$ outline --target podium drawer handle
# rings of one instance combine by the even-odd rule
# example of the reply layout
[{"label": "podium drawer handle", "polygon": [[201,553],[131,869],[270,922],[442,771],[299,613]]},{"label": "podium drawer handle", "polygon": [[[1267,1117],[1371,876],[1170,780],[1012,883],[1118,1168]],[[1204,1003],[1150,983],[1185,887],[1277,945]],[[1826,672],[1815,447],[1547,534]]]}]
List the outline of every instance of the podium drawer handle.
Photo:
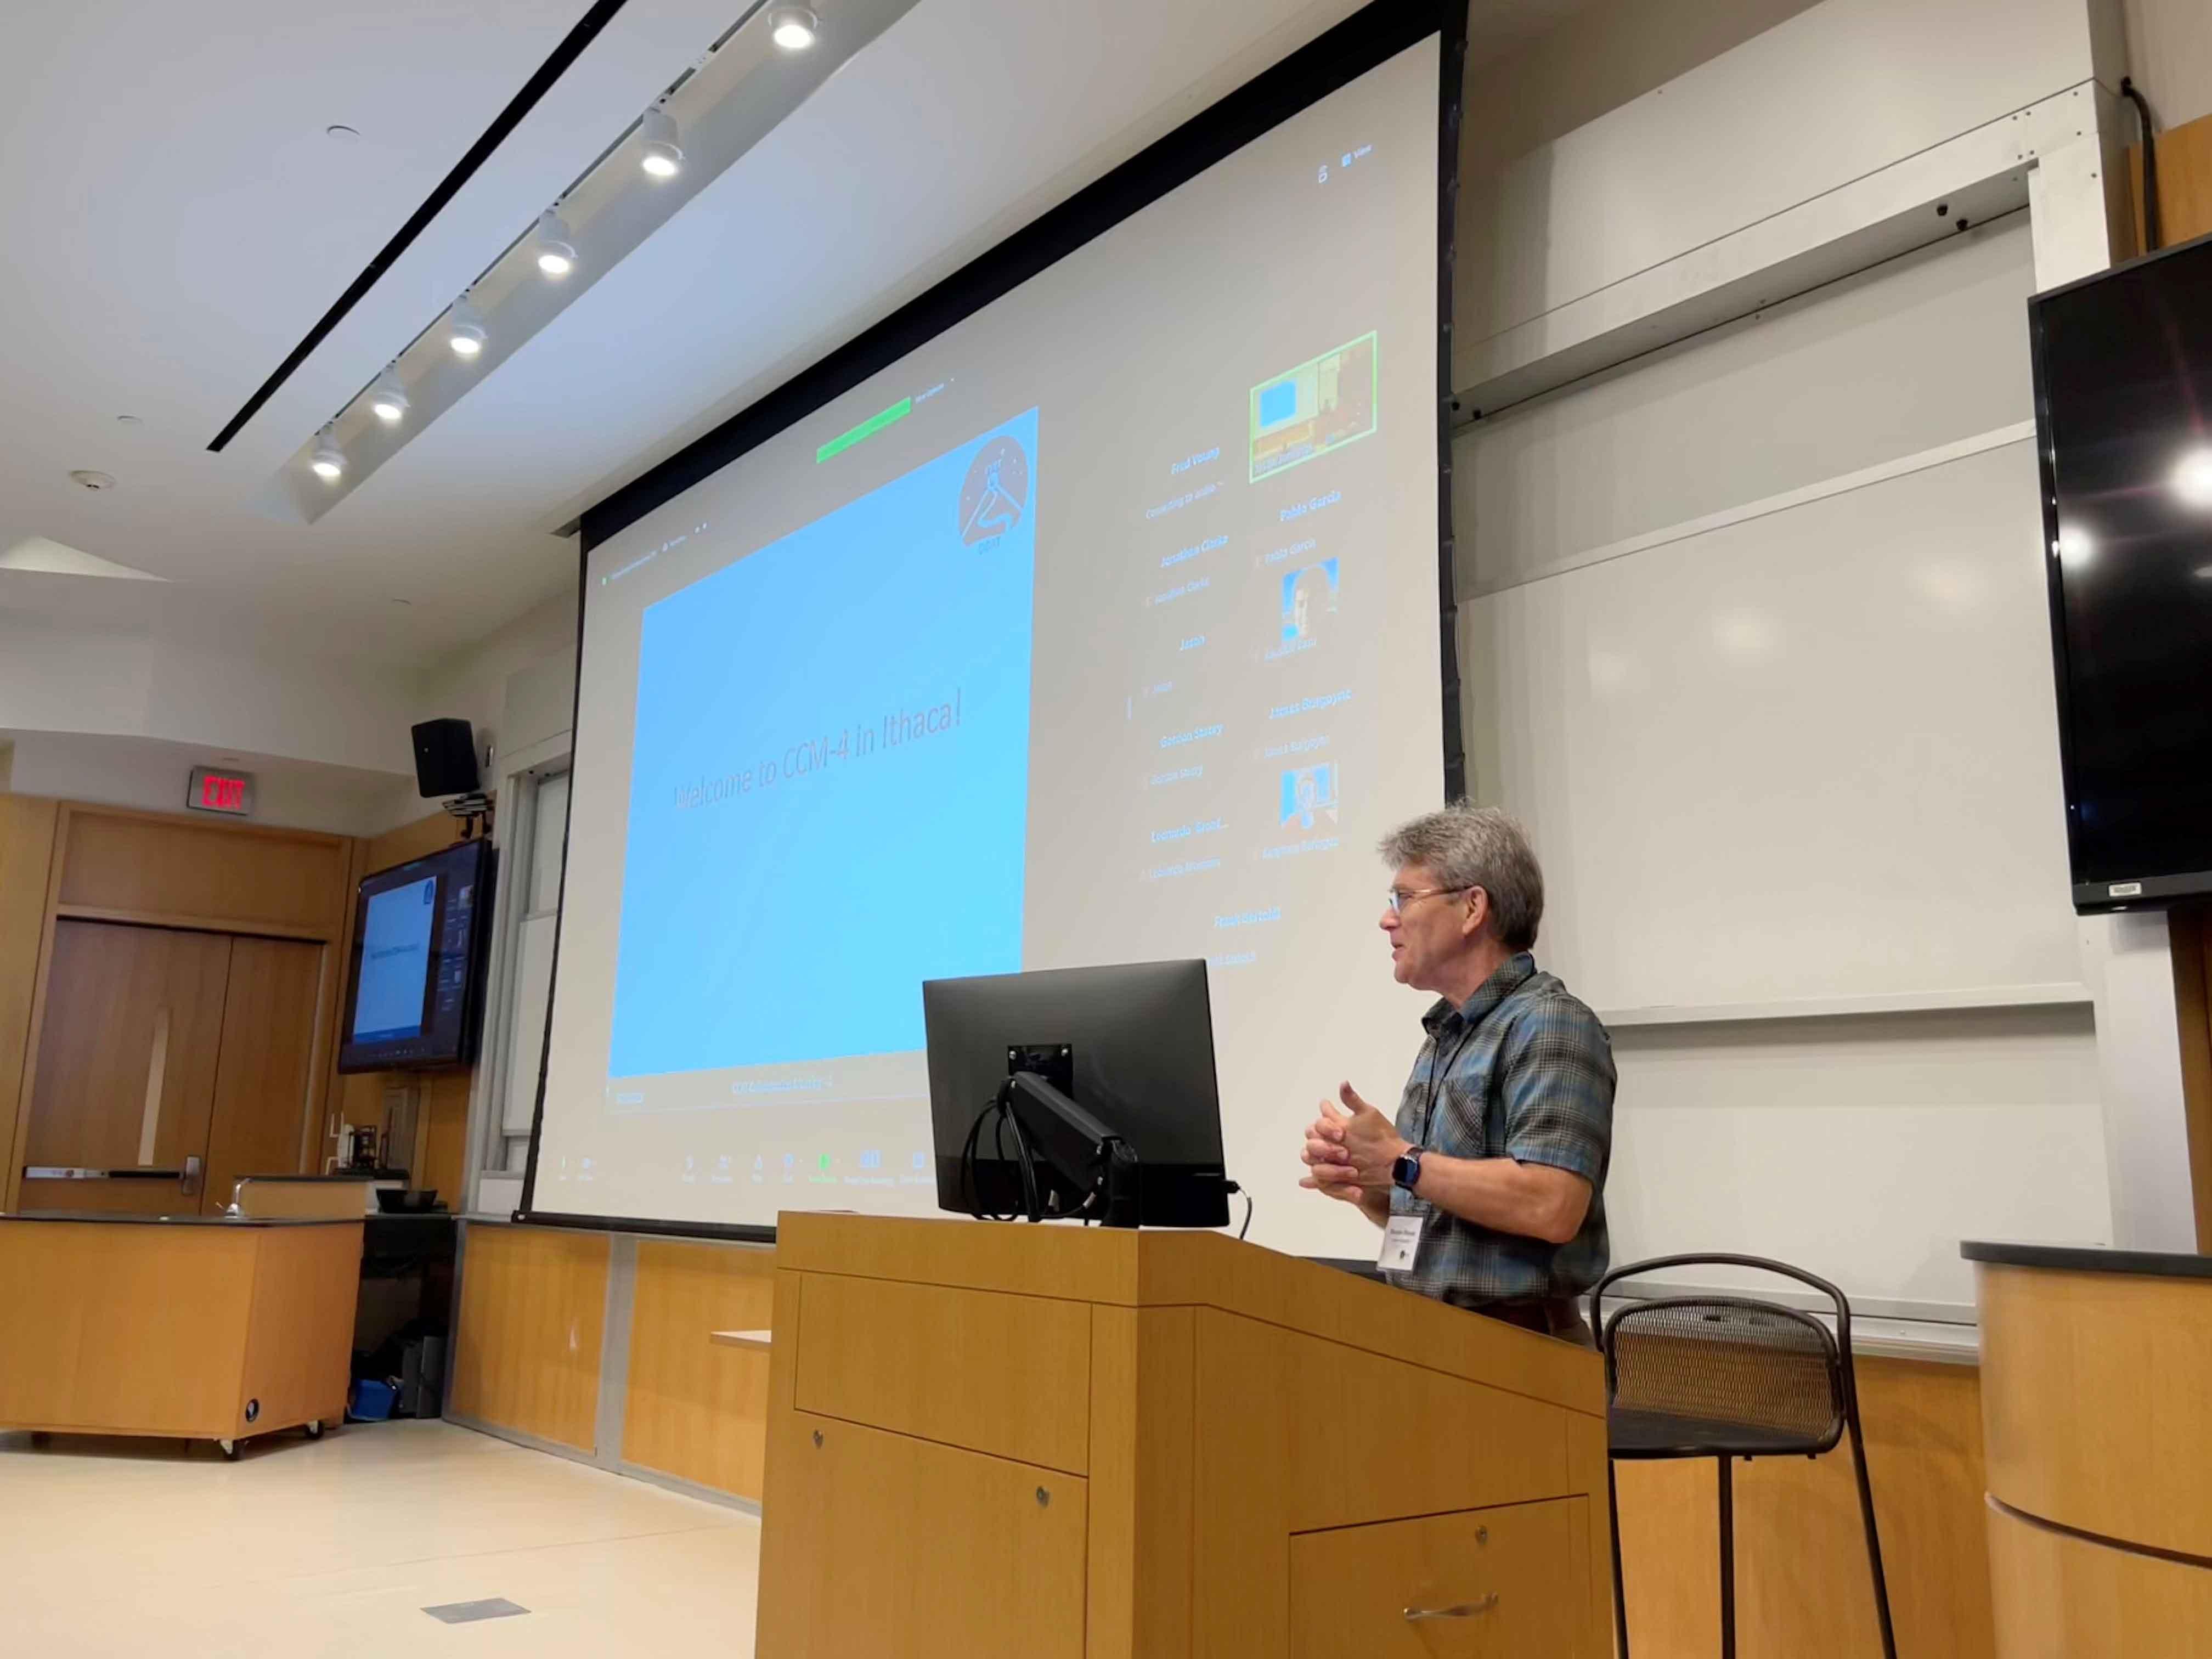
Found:
[{"label": "podium drawer handle", "polygon": [[1474,1602],[1466,1602],[1439,1607],[1407,1607],[1404,1610],[1404,1618],[1409,1622],[1443,1619],[1468,1619],[1492,1610],[1498,1606],[1498,1595],[1492,1593]]}]

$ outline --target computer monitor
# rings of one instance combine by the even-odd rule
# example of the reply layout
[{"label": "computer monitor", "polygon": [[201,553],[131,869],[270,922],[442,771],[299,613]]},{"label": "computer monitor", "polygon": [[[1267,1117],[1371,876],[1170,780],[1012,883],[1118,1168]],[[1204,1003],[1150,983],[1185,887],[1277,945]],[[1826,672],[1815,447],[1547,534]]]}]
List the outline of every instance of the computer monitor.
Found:
[{"label": "computer monitor", "polygon": [[[939,1207],[965,1214],[1003,1214],[1041,1206],[1047,1216],[1081,1215],[1115,1224],[1220,1227],[1230,1219],[1206,963],[1194,959],[924,981],[922,991]],[[1017,1117],[1032,1152],[1034,1184],[1026,1186],[1006,1114]]]}]

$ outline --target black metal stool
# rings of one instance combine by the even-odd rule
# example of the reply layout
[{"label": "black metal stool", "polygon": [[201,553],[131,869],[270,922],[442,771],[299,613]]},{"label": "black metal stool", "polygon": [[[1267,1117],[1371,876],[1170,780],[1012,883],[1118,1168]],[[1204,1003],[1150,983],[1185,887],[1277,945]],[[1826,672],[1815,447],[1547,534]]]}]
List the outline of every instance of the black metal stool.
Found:
[{"label": "black metal stool", "polygon": [[[1824,1455],[1850,1432],[1884,1655],[1895,1659],[1896,1651],[1856,1396],[1847,1299],[1835,1285],[1781,1262],[1731,1254],[1661,1257],[1618,1268],[1606,1275],[1590,1292],[1589,1320],[1606,1364],[1611,1460],[1711,1457],[1717,1461],[1719,1509],[1722,1655],[1735,1655],[1732,1462],[1740,1457]],[[1835,1334],[1812,1316],[1781,1304],[1734,1295],[1686,1294],[1625,1302],[1605,1321],[1601,1304],[1608,1287],[1622,1279],[1685,1266],[1745,1267],[1798,1280],[1832,1300]],[[1616,1490],[1608,1461],[1608,1489],[1613,1508],[1613,1583],[1621,1659],[1629,1655]]]}]

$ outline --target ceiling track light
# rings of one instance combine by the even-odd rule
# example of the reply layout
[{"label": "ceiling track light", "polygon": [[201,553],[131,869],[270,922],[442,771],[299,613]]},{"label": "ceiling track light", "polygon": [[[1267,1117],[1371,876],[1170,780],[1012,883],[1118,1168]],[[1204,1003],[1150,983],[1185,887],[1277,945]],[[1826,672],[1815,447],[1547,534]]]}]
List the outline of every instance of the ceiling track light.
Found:
[{"label": "ceiling track light", "polygon": [[684,158],[677,122],[662,109],[656,107],[647,109],[640,118],[637,130],[641,142],[641,167],[649,175],[660,179],[673,177],[680,171]]},{"label": "ceiling track light", "polygon": [[345,461],[343,452],[337,445],[331,427],[327,425],[319,433],[317,446],[312,455],[310,464],[312,471],[325,482],[334,483],[343,474]]},{"label": "ceiling track light", "polygon": [[772,39],[776,46],[787,52],[804,51],[816,43],[821,21],[816,12],[805,5],[789,4],[773,7],[768,14]]},{"label": "ceiling track light", "polygon": [[2212,446],[2201,446],[2185,453],[2174,469],[2171,481],[2172,488],[2187,506],[2200,509],[2212,509]]},{"label": "ceiling track light", "polygon": [[536,232],[534,247],[536,262],[540,271],[551,278],[563,277],[574,269],[577,257],[568,227],[556,210],[550,209],[540,217]]},{"label": "ceiling track light", "polygon": [[473,359],[480,354],[488,337],[482,317],[465,296],[455,302],[451,311],[448,325],[448,340],[452,349],[464,359]]},{"label": "ceiling track light", "polygon": [[387,367],[372,387],[369,402],[371,410],[377,418],[388,424],[398,422],[410,409],[410,401],[394,367]]}]

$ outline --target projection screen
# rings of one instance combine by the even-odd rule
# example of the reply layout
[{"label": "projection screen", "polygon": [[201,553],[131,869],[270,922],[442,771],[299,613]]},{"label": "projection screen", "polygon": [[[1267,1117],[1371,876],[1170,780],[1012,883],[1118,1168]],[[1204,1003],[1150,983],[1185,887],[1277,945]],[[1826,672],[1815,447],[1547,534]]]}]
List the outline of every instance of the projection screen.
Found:
[{"label": "projection screen", "polygon": [[1256,1196],[1255,1239],[1321,1255],[1373,1249],[1371,1228],[1297,1185],[1299,1130],[1343,1078],[1393,1109],[1425,1000],[1390,981],[1376,837],[1443,795],[1439,594],[1438,37],[1431,33],[1314,101],[588,549],[557,966],[526,1212],[714,1228],[769,1226],[783,1208],[930,1213],[936,1205],[919,988],[926,978],[1201,956],[1208,962],[1229,1174]]}]

